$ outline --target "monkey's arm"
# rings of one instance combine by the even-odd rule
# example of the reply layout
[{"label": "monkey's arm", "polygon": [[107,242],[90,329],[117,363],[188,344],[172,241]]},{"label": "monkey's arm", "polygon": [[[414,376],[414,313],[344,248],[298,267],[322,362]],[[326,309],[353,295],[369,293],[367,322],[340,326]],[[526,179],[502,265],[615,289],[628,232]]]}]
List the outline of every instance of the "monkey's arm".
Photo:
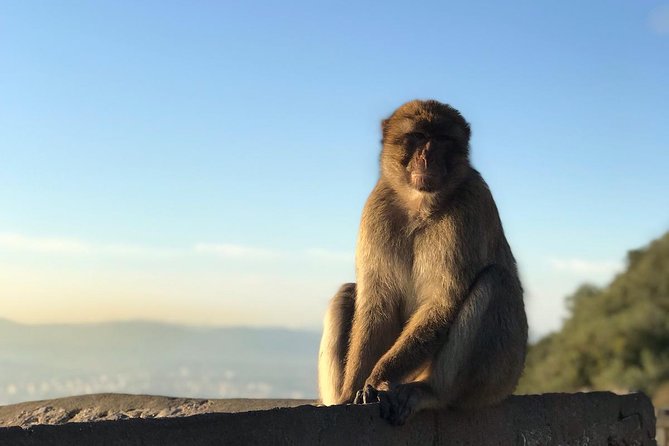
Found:
[{"label": "monkey's arm", "polygon": [[447,336],[449,327],[454,319],[457,309],[453,306],[443,305],[426,305],[413,315],[399,337],[389,350],[385,353],[375,365],[365,383],[377,389],[386,390],[390,386],[404,381],[408,378],[417,374],[436,354],[438,349],[444,343]]},{"label": "monkey's arm", "polygon": [[371,278],[363,279],[358,283],[358,294],[351,331],[350,341],[345,370],[344,382],[339,403],[352,402],[358,390],[362,387],[374,366],[382,356],[393,344],[399,335],[401,328],[396,308],[396,302],[391,298],[395,293],[386,286]]}]

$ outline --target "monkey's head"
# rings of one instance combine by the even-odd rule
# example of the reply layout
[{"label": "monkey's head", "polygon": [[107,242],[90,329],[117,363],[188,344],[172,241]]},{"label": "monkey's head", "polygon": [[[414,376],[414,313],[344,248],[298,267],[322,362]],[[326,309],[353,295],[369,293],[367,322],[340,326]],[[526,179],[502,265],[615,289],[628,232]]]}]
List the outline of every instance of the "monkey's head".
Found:
[{"label": "monkey's head", "polygon": [[450,106],[434,100],[414,100],[401,106],[388,118],[382,122],[383,146],[381,157],[381,174],[396,186],[407,186],[415,190],[427,193],[437,192],[445,187],[449,182],[449,178],[454,177],[469,166],[468,154],[470,134],[470,126],[458,111]]}]

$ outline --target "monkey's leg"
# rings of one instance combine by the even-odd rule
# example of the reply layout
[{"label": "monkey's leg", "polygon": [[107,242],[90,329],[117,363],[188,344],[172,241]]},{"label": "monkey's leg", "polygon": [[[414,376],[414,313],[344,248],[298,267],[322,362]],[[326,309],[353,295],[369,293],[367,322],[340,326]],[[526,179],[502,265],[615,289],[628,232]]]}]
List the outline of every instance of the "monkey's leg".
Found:
[{"label": "monkey's leg", "polygon": [[523,368],[527,338],[527,326],[520,285],[514,276],[497,266],[490,266],[481,273],[458,312],[449,331],[446,342],[439,350],[433,362],[425,374],[417,381],[399,385],[390,391],[382,402],[382,416],[394,424],[402,424],[413,414],[423,409],[450,406],[462,408],[480,407],[497,403],[513,392]]},{"label": "monkey's leg", "polygon": [[344,379],[344,370],[354,311],[356,290],[356,283],[347,283],[342,285],[331,301],[325,316],[323,333],[320,345],[318,367],[318,379],[321,402],[326,405],[331,405],[339,402]]},{"label": "monkey's leg", "polygon": [[429,381],[442,400],[450,406],[464,409],[468,409],[492,405],[502,401],[514,391],[523,369],[527,346],[527,323],[520,283],[516,277],[501,267],[491,266],[485,270],[477,282],[463,310],[460,314],[452,336],[435,361]]}]

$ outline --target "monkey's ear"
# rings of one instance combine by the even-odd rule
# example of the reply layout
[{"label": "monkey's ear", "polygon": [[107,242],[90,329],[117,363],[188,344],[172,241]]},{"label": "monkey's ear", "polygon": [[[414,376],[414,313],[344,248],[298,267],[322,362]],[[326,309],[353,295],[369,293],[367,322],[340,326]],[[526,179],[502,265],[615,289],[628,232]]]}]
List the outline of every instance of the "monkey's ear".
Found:
[{"label": "monkey's ear", "polygon": [[382,141],[385,141],[386,139],[387,134],[389,126],[389,122],[390,118],[385,118],[387,119],[383,119],[381,123],[382,135]]},{"label": "monkey's ear", "polygon": [[464,123],[462,127],[463,128],[463,132],[467,143],[469,143],[471,136],[471,129],[469,124],[467,121],[463,120]]}]

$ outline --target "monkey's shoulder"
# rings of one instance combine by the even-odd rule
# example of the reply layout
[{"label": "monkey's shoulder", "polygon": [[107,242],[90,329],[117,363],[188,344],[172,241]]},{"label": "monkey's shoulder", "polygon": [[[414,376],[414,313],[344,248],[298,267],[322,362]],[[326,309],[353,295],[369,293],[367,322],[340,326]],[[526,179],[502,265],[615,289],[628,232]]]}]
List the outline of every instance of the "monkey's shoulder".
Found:
[{"label": "monkey's shoulder", "polygon": [[499,214],[491,191],[487,184],[477,170],[471,169],[472,173],[466,180],[461,183],[458,189],[451,199],[446,202],[444,215],[454,220],[459,224],[474,227],[481,225],[488,227],[500,225]]},{"label": "monkey's shoulder", "polygon": [[403,207],[399,202],[400,199],[395,191],[389,186],[383,183],[379,182],[371,192],[364,206],[362,216],[362,226],[380,226],[391,227],[389,226],[401,227],[407,223],[408,217]]}]

